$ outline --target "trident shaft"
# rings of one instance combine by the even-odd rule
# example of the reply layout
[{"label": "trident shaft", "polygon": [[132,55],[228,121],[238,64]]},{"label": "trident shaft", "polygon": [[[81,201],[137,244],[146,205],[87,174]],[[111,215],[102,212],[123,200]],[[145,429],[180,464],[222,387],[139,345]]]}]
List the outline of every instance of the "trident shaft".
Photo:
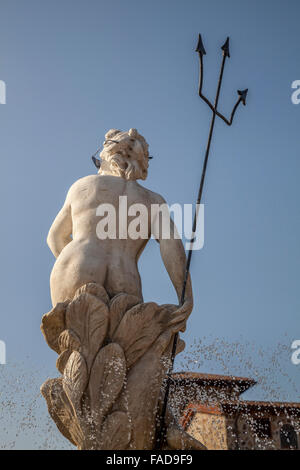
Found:
[{"label": "trident shaft", "polygon": [[[237,109],[241,102],[245,106],[248,89],[237,91],[238,95],[238,99],[233,108],[229,120],[217,110],[221,88],[225,64],[227,57],[230,58],[229,45],[229,36],[226,40],[224,44],[221,48],[223,52],[222,60],[214,106],[202,93],[203,79],[203,57],[206,53],[200,33],[196,50],[199,55],[200,72],[199,75],[199,88],[198,93],[200,98],[209,106],[212,111],[212,115],[209,132],[202,172],[198,193],[192,229],[192,235],[186,263],[185,273],[180,304],[184,305],[186,286],[189,274],[193,250],[193,246],[196,236],[197,222],[199,210],[201,202],[208,160],[214,128],[216,116],[220,118],[229,126],[231,126]],[[159,448],[163,447],[165,436],[165,428],[164,424],[171,383],[172,379],[170,375],[173,369],[177,345],[178,339],[178,332],[174,337],[174,339],[171,356],[171,363],[167,377],[164,400],[161,414],[159,444]]]}]

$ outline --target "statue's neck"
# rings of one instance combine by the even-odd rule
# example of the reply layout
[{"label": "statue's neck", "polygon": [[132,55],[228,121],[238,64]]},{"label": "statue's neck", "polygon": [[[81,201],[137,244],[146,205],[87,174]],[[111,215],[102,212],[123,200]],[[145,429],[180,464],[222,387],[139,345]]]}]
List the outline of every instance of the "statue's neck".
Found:
[{"label": "statue's neck", "polygon": [[118,177],[122,178],[120,177],[122,176],[117,175],[113,172],[110,170],[105,170],[101,168],[100,169],[98,172],[99,175],[101,176],[108,175]]},{"label": "statue's neck", "polygon": [[99,168],[98,174],[103,176],[105,175],[109,175],[118,177],[120,175],[118,175],[113,171],[112,170],[110,165],[107,161],[103,160],[102,159],[100,170]]}]

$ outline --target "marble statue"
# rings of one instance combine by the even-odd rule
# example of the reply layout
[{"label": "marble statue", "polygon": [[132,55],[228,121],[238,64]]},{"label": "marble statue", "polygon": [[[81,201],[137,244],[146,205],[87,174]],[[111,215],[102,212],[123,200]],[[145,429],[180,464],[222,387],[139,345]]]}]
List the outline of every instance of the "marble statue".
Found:
[{"label": "marble statue", "polygon": [[[48,380],[40,387],[50,414],[62,434],[79,449],[154,449],[156,445],[160,407],[163,394],[165,376],[168,369],[174,334],[185,329],[186,322],[193,308],[192,281],[188,279],[184,305],[159,305],[154,302],[143,302],[141,281],[138,269],[138,260],[152,234],[153,220],[159,222],[161,215],[159,208],[166,202],[162,197],[140,185],[137,180],[146,180],[149,163],[148,144],[135,128],[125,132],[113,129],[106,134],[101,155],[101,165],[98,174],[84,177],[75,182],[69,190],[64,204],[51,226],[47,240],[48,244],[56,259],[51,275],[50,284],[53,309],[43,316],[41,329],[49,346],[58,353],[57,367],[62,377]],[[163,262],[180,300],[185,268],[185,253],[181,240],[175,236],[175,228],[170,217],[170,237],[165,238],[159,228],[155,233]],[[127,227],[122,226],[120,216],[120,197],[124,200],[125,195],[127,206],[142,205],[146,211],[143,230],[146,236],[133,238],[128,236]],[[183,431],[168,408],[166,419],[167,428],[165,448],[180,449],[204,449],[201,444]],[[118,236],[99,237],[97,226],[99,222],[99,207],[114,206]],[[180,339],[176,352],[183,350],[184,344]],[[133,217],[128,217],[128,225]]]}]

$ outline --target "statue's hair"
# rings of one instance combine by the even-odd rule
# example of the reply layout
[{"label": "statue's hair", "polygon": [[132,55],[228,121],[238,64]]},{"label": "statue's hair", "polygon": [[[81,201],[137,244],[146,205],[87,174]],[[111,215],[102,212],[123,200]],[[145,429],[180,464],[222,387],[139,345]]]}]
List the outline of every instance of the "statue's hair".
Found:
[{"label": "statue's hair", "polygon": [[[112,172],[117,176],[123,177],[128,180],[146,179],[147,175],[148,162],[149,154],[148,149],[148,145],[144,137],[135,129],[131,129],[127,132],[129,136],[137,140],[141,143],[144,153],[144,158],[140,159],[134,159],[119,155],[109,156],[109,154],[105,148],[101,154],[101,158],[108,163]],[[105,140],[117,139],[117,136],[121,134],[124,135],[124,132],[116,129],[110,129],[105,135]]]}]

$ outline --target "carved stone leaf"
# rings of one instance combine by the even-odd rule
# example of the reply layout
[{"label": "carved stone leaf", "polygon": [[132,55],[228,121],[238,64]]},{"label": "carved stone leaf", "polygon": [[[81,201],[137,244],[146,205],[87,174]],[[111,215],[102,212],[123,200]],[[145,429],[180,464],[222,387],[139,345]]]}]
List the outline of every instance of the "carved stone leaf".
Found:
[{"label": "carved stone leaf", "polygon": [[124,353],[121,347],[115,343],[111,343],[100,350],[97,355],[91,370],[89,385],[89,389],[91,408],[92,412],[98,414],[98,423],[100,424],[104,416],[108,413],[121,391],[123,386],[126,374],[126,365]]},{"label": "carved stone leaf", "polygon": [[48,379],[41,387],[41,392],[47,403],[49,413],[61,433],[74,445],[80,446],[84,440],[84,436],[79,424],[74,414],[73,409],[63,389],[62,382],[62,378],[57,379]]},{"label": "carved stone leaf", "polygon": [[58,303],[53,309],[42,317],[41,330],[49,347],[59,354],[60,352],[58,342],[58,338],[65,328],[65,314],[69,301],[67,301],[62,303]]},{"label": "carved stone leaf", "polygon": [[68,349],[68,350],[72,351],[74,350],[79,351],[80,349],[80,340],[76,334],[72,330],[68,329],[62,332],[59,337],[58,341],[60,352],[62,352]]},{"label": "carved stone leaf", "polygon": [[128,445],[130,441],[131,437],[131,426],[127,415],[125,412],[117,411],[108,416],[103,425],[101,435],[101,439],[100,450],[124,450]]},{"label": "carved stone leaf", "polygon": [[75,292],[74,299],[78,297],[82,294],[84,293],[88,293],[95,296],[101,300],[106,304],[110,303],[109,302],[109,297],[104,287],[98,284],[94,283],[88,283],[82,286]]},{"label": "carved stone leaf", "polygon": [[185,348],[185,341],[183,340],[179,337],[178,336],[178,341],[176,350],[175,354],[177,355],[182,352]]},{"label": "carved stone leaf", "polygon": [[70,350],[66,350],[62,352],[57,359],[56,364],[56,366],[58,370],[61,374],[64,374],[64,370],[68,361],[69,358],[72,353],[72,351]]},{"label": "carved stone leaf", "polygon": [[106,305],[103,301],[91,294],[86,292],[81,294],[70,303],[67,309],[66,316],[66,326],[74,331],[80,339],[81,345],[81,351],[87,361],[88,367],[91,365],[106,336],[108,328],[108,309]]},{"label": "carved stone leaf", "polygon": [[83,393],[86,388],[88,380],[88,375],[86,363],[84,358],[78,351],[73,351],[69,358],[64,370],[63,384],[63,388],[65,392],[73,406],[75,414],[79,413],[81,409],[80,403]]},{"label": "carved stone leaf", "polygon": [[110,320],[109,333],[110,338],[112,337],[116,329],[124,315],[127,310],[138,304],[140,300],[137,296],[131,295],[124,293],[120,293],[113,297],[110,303],[110,311],[109,316]]},{"label": "carved stone leaf", "polygon": [[155,303],[150,302],[137,305],[125,313],[125,314],[113,336],[113,341],[117,342],[122,348],[125,354],[127,366],[129,368],[143,355],[154,342],[159,335],[163,332],[170,317],[170,313],[168,308],[160,307]]}]

